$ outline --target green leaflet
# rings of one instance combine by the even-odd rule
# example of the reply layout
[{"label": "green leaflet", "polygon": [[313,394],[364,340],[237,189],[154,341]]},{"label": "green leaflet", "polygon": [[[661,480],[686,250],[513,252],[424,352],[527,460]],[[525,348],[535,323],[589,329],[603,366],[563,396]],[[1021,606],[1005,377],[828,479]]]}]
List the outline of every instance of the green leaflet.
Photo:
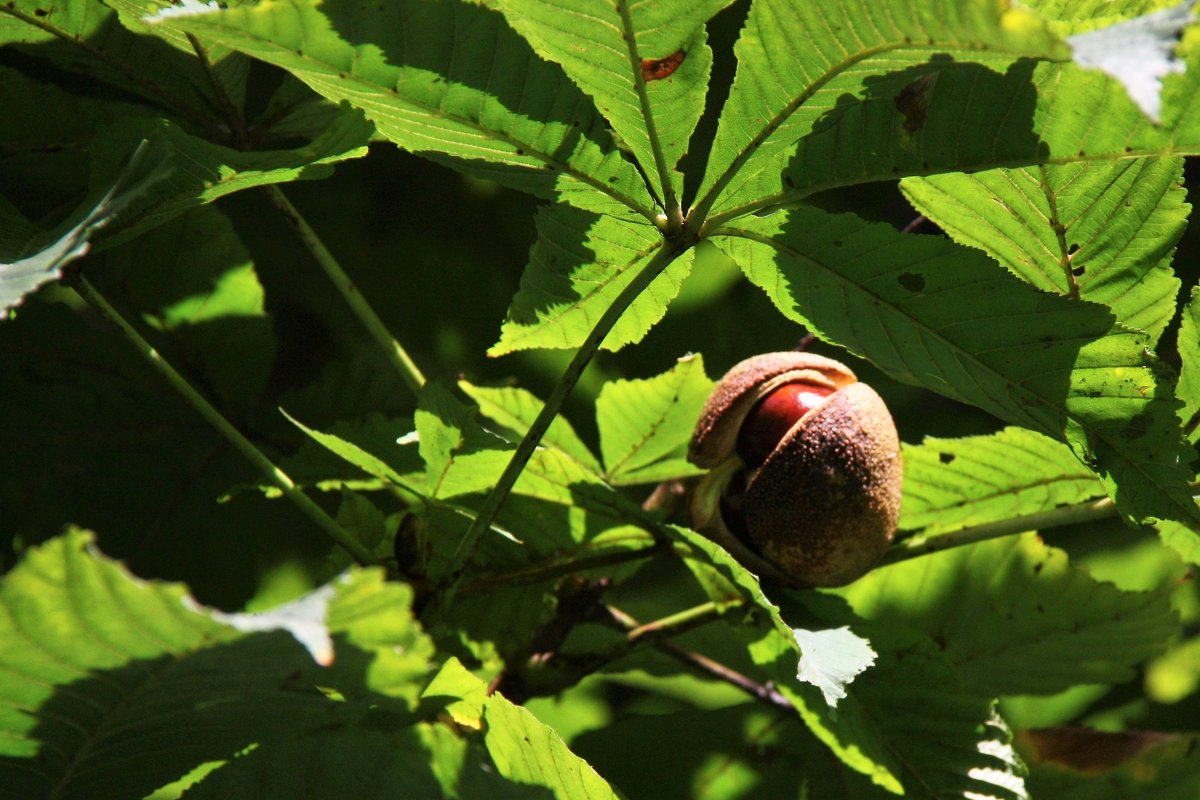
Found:
[{"label": "green leaflet", "polygon": [[446,498],[480,491],[492,487],[509,458],[511,446],[505,441],[481,428],[473,411],[453,397],[445,387],[431,383],[422,389],[414,419],[418,435],[418,448],[426,465],[427,493],[430,498]]},{"label": "green leaflet", "polygon": [[919,445],[903,445],[904,487],[900,522],[901,531],[919,531],[921,535],[934,535],[952,530],[1028,515],[1105,496],[1102,484],[1063,443],[1026,429],[1010,427],[994,435],[949,439],[927,438]]},{"label": "green leaflet", "polygon": [[[830,215],[813,209],[802,208],[717,229],[712,236],[787,315],[870,360],[897,377],[974,404],[1010,422],[1029,427],[1066,442],[1101,480],[1121,510],[1136,522],[1165,517],[1197,528],[1200,517],[1187,484],[1192,476],[1182,466],[1188,459],[1179,435],[1171,380],[1147,351],[1147,335],[1113,325],[1111,315],[1101,308],[1041,293],[1010,276],[981,255],[930,237],[906,237],[888,226],[866,223],[851,215]],[[981,315],[980,298],[986,298],[986,317]],[[1006,320],[1002,325],[988,324],[992,317]]]},{"label": "green leaflet", "polygon": [[[530,260],[502,327],[500,339],[487,353],[496,356],[528,348],[576,348],[582,344],[601,315],[665,244],[657,228],[625,218],[591,213],[562,204],[539,209],[536,219],[538,238],[530,252]],[[672,262],[627,309],[604,341],[603,348],[614,351],[641,340],[655,323],[661,320],[670,301],[676,296],[691,267],[694,251],[690,250]]]},{"label": "green leaflet", "polygon": [[600,111],[636,157],[646,175],[652,175],[660,201],[671,191],[678,199],[683,179],[675,170],[703,110],[713,53],[706,43],[705,23],[730,0],[660,0],[653,3],[599,0],[498,0],[497,4],[512,26],[528,39],[538,54],[559,64],[579,87],[595,100]]},{"label": "green leaflet", "polygon": [[1183,308],[1181,325],[1178,337],[1178,347],[1182,363],[1177,391],[1179,398],[1184,402],[1180,414],[1187,437],[1194,446],[1200,441],[1200,287],[1193,287],[1188,302]]},{"label": "green leaflet", "polygon": [[211,205],[194,210],[113,251],[109,254],[108,265],[119,274],[125,294],[155,328],[170,333],[181,354],[200,371],[206,386],[222,401],[251,414],[265,389],[276,354],[275,332],[265,309],[265,293],[250,255],[227,217]]},{"label": "green leaflet", "polygon": [[498,693],[488,700],[484,715],[487,727],[485,738],[486,747],[500,775],[512,782],[526,786],[545,787],[556,800],[617,800],[617,796],[603,779],[587,763],[571,752],[554,731],[539,721],[527,710],[511,703]]},{"label": "green leaflet", "polygon": [[0,208],[6,250],[0,253],[0,313],[5,314],[42,285],[57,279],[68,264],[86,254],[91,248],[91,240],[98,231],[169,175],[171,167],[167,151],[142,140],[127,161],[101,191],[101,196],[85,204],[51,234],[43,234],[12,207]]},{"label": "green leaflet", "polygon": [[615,485],[650,483],[697,474],[702,471],[687,462],[687,447],[694,425],[714,384],[705,374],[702,358],[696,355],[681,358],[673,369],[659,376],[645,380],[611,381],[604,386],[596,402],[596,410],[606,477]]},{"label": "green leaflet", "polygon": [[505,23],[500,14],[466,2],[409,0],[379,4],[365,0],[270,0],[251,7],[168,18],[170,25],[287,69],[325,97],[361,108],[384,136],[406,149],[523,191],[600,211],[633,211],[650,220],[655,216],[654,203],[634,167],[616,150],[595,109],[556,66],[543,61]]},{"label": "green leaflet", "polygon": [[1147,331],[1155,344],[1174,313],[1174,300],[1180,284],[1169,265],[1173,250],[1184,230],[1191,206],[1184,201],[1182,158],[1141,158],[1109,162],[992,170],[969,174],[951,173],[923,178],[906,178],[901,189],[918,210],[961,243],[980,248],[1023,279],[1041,289],[1108,305],[1121,323]]},{"label": "green leaflet", "polygon": [[[960,2],[944,0],[917,5],[898,0],[869,3],[848,3],[829,0],[797,4],[779,0],[755,0],[735,50],[740,66],[722,115],[709,164],[699,191],[699,207],[720,210],[779,193],[782,175],[798,139],[836,124],[846,108],[881,91],[892,95],[918,75],[902,72],[932,60],[981,63],[1000,72],[1018,58],[1069,58],[1069,51],[1035,16],[1001,2]],[[871,148],[874,153],[887,153],[889,148]],[[876,119],[876,130],[884,120]]]},{"label": "green leaflet", "polygon": [[[144,796],[203,762],[227,759],[249,744],[277,741],[325,726],[344,726],[376,704],[402,709],[415,701],[433,649],[411,618],[409,587],[384,583],[379,570],[358,571],[329,589],[328,610],[312,623],[335,634],[339,658],[333,667],[319,667],[292,638],[282,634],[246,635],[217,619],[248,629],[251,615],[218,615],[194,604],[181,585],[141,581],[93,550],[91,534],[74,530],[31,551],[0,585],[0,659],[6,677],[0,688],[4,701],[0,706],[0,797],[46,797],[52,789],[64,797],[123,798]],[[312,683],[336,688],[348,702],[333,702],[320,693],[299,690]]]},{"label": "green leaflet", "polygon": [[983,695],[1018,694],[1051,694],[1081,683],[1120,683],[1134,677],[1134,666],[1163,651],[1179,626],[1166,591],[1124,592],[1069,565],[1065,552],[1045,546],[1033,533],[982,543],[875,570],[842,591],[856,613],[877,624],[914,626],[933,637],[968,689]]},{"label": "green leaflet", "polygon": [[347,108],[341,111],[319,137],[306,145],[288,150],[242,151],[217,145],[192,135],[165,119],[149,119],[116,123],[101,130],[91,151],[93,181],[105,179],[113,173],[114,165],[126,157],[136,142],[142,139],[161,144],[170,155],[171,175],[159,184],[130,210],[128,223],[115,232],[120,240],[125,240],[163,223],[190,208],[211,202],[230,193],[260,186],[297,180],[329,177],[334,163],[365,155],[373,127],[357,112]]},{"label": "green leaflet", "polygon": [[[459,388],[479,405],[480,413],[502,426],[511,433],[510,440],[517,441],[530,427],[543,406],[542,401],[528,391],[514,387],[489,387],[477,386],[461,379],[458,383]],[[542,439],[541,446],[557,449],[597,476],[603,471],[600,464],[589,448],[577,435],[569,421],[560,416],[554,419]]]}]

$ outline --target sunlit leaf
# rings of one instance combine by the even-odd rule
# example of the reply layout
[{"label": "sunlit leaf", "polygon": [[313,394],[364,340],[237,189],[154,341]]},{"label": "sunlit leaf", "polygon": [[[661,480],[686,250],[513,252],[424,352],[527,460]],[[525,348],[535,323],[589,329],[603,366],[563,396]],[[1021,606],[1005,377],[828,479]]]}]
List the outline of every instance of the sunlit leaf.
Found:
[{"label": "sunlit leaf", "polygon": [[[592,214],[562,204],[541,209],[536,218],[538,234],[519,288],[502,327],[500,339],[488,352],[492,357],[528,348],[573,348],[581,345],[603,313],[663,246],[662,236],[656,228],[613,216]],[[603,348],[614,351],[641,340],[655,323],[661,320],[691,267],[693,253],[689,251],[675,260],[634,300],[604,340]]]},{"label": "sunlit leaf", "polygon": [[1180,282],[1169,266],[1173,250],[1184,230],[1190,206],[1184,201],[1182,158],[1143,158],[1109,162],[960,173],[905,179],[900,186],[917,209],[961,243],[980,248],[1023,279],[1044,290],[1101,303],[1111,307],[1120,322],[1147,331],[1155,343],[1174,314],[1174,301]]},{"label": "sunlit leaf", "polygon": [[1200,513],[1192,499],[1169,375],[1147,350],[1147,335],[1114,324],[1106,309],[1042,293],[1012,277],[981,254],[926,236],[905,236],[886,225],[870,224],[852,215],[831,215],[804,208],[757,219],[745,219],[714,231],[714,238],[786,315],[826,338],[870,359],[896,377],[976,405],[1005,420],[1037,430],[1064,442],[1101,480],[1122,511],[1134,520],[1171,519],[1194,528],[1200,526]]},{"label": "sunlit leaf", "polygon": [[1032,533],[977,544],[877,569],[842,591],[856,612],[873,623],[916,626],[934,638],[967,687],[982,694],[1050,694],[1080,683],[1119,683],[1133,678],[1133,666],[1161,652],[1178,625],[1166,591],[1124,592],[1069,565],[1064,552],[1044,545]]},{"label": "sunlit leaf", "polygon": [[306,0],[295,2],[272,1],[245,8],[169,18],[169,24],[287,69],[325,97],[361,108],[384,136],[404,148],[513,187],[591,209],[617,211],[635,209],[648,220],[654,216],[653,201],[635,168],[616,150],[595,109],[556,66],[543,61],[508,27],[498,12],[455,0],[432,2],[407,1],[378,4],[361,0]]},{"label": "sunlit leaf", "polygon": [[701,357],[697,355],[683,357],[670,371],[651,379],[608,382],[597,399],[596,412],[607,479],[617,485],[653,482],[696,474],[701,471],[687,462],[687,445],[696,422],[713,385],[706,375]]}]

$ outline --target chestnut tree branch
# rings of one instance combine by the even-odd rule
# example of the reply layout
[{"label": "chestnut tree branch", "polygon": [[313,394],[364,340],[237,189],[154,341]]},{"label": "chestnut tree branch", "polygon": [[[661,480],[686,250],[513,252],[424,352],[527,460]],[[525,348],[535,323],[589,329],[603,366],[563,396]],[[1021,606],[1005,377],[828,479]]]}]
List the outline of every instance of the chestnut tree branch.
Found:
[{"label": "chestnut tree branch", "polygon": [[259,470],[267,482],[281,490],[284,496],[357,561],[365,565],[377,563],[377,559],[367,548],[303,492],[287,474],[276,465],[193,387],[107,300],[83,275],[78,275],[63,279],[91,306],[104,318],[116,326],[140,354],[218,433]]}]

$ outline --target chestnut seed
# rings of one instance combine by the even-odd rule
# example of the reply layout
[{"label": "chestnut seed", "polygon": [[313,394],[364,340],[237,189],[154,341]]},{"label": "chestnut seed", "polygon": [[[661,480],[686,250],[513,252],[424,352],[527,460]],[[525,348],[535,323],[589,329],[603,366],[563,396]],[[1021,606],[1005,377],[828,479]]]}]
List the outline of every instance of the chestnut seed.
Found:
[{"label": "chestnut seed", "polygon": [[833,387],[823,386],[800,381],[780,386],[765,396],[752,408],[738,432],[736,451],[745,463],[753,468],[761,465],[793,426],[833,391]]},{"label": "chestnut seed", "polygon": [[693,524],[759,575],[793,586],[836,586],[851,582],[872,568],[885,552],[895,532],[900,503],[901,465],[898,435],[883,400],[841,363],[809,353],[788,352],[760,355],[735,365],[716,386],[697,424],[688,454],[693,463],[712,470],[699,484],[692,500]]}]

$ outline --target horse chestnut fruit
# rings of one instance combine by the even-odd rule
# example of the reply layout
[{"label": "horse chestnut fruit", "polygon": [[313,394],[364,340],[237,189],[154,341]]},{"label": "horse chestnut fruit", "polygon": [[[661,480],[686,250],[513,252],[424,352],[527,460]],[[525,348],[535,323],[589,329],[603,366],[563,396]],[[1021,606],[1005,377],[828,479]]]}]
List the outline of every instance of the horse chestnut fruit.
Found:
[{"label": "horse chestnut fruit", "polygon": [[697,488],[692,501],[693,523],[756,573],[789,585],[807,587],[846,585],[870,570],[884,554],[895,532],[900,506],[901,464],[899,441],[891,416],[879,395],[839,362],[809,353],[787,352],[755,356],[736,365],[716,384],[693,434],[688,457],[693,463],[711,470]]}]

